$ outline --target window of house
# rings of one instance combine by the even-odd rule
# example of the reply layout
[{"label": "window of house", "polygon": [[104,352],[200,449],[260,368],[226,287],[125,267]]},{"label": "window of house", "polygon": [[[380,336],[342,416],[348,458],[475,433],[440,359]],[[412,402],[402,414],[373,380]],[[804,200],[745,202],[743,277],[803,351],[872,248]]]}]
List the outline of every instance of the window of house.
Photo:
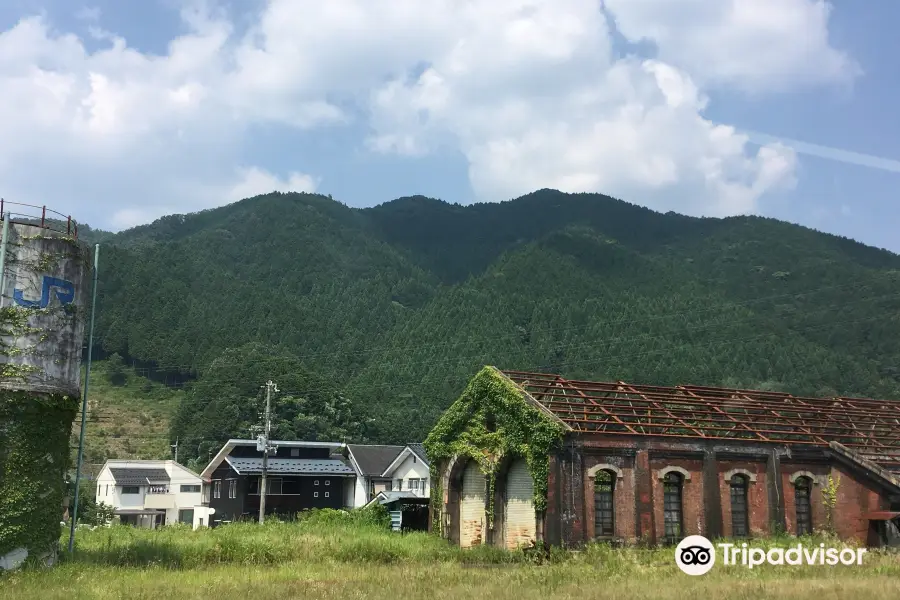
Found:
[{"label": "window of house", "polygon": [[594,496],[594,501],[595,513],[594,517],[595,529],[595,537],[614,537],[614,497],[615,475],[605,470],[601,470],[595,475]]},{"label": "window of house", "polygon": [[797,536],[812,534],[811,499],[811,479],[805,476],[801,476],[795,480],[794,487],[797,528]]},{"label": "window of house", "polygon": [[129,494],[140,494],[140,486],[122,486],[122,495]]},{"label": "window of house", "polygon": [[331,482],[331,480],[326,479],[324,482],[325,487],[326,486],[329,486]]},{"label": "window of house", "polygon": [[731,478],[730,485],[731,513],[732,517],[732,533],[733,537],[747,537],[749,533],[748,494],[748,478],[740,474],[736,474]]},{"label": "window of house", "polygon": [[329,498],[330,494],[331,493],[327,491],[323,493],[325,498]]},{"label": "window of house", "polygon": [[180,485],[180,493],[199,493],[201,490],[201,485]]},{"label": "window of house", "polygon": [[97,490],[97,496],[100,496],[101,491],[101,487],[98,483]]},{"label": "window of house", "polygon": [[409,485],[410,487],[410,491],[417,492],[418,492],[419,488],[419,479],[418,479],[412,478],[414,479],[410,479]]},{"label": "window of house", "polygon": [[213,483],[213,498],[217,498],[215,499],[221,498],[221,480],[214,480]]},{"label": "window of house", "polygon": [[318,498],[319,494],[319,492],[318,491],[314,491],[314,493],[313,493],[315,498]]},{"label": "window of house", "polygon": [[108,483],[105,487],[105,495],[108,496],[109,494],[109,487]]},{"label": "window of house", "polygon": [[314,481],[314,485],[317,486],[319,485],[319,480],[317,479],[315,480]]},{"label": "window of house", "polygon": [[237,496],[237,480],[233,479],[228,480],[228,495],[229,499],[235,499]]},{"label": "window of house", "polygon": [[300,453],[300,449],[298,448],[292,448],[291,451],[291,457],[299,457]]},{"label": "window of house", "polygon": [[267,494],[278,495],[282,495],[283,491],[283,480],[280,478],[275,478],[271,479],[267,479]]},{"label": "window of house", "polygon": [[194,509],[185,509],[179,511],[179,522],[191,525],[193,524],[194,513]]},{"label": "window of house", "polygon": [[671,472],[665,475],[663,483],[664,519],[664,534],[666,543],[674,544],[681,540],[683,536],[682,497],[683,480],[682,475],[676,472]]},{"label": "window of house", "polygon": [[396,490],[398,491],[402,491],[403,487],[403,480],[401,479],[397,479],[396,482]]}]

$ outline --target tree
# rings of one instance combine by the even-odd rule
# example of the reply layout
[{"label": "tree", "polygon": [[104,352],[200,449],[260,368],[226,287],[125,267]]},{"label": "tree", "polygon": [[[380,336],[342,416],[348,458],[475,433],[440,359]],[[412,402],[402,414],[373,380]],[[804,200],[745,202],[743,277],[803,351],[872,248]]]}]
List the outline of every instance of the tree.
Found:
[{"label": "tree", "polygon": [[353,415],[352,404],[328,378],[318,376],[307,369],[299,358],[274,346],[252,343],[240,347],[226,350],[205,369],[181,404],[173,422],[171,436],[180,438],[185,458],[191,464],[205,464],[209,450],[215,451],[230,438],[250,437],[252,428],[261,425],[265,406],[264,383],[270,379],[276,382],[281,392],[274,395],[272,405],[273,438],[311,440],[344,440],[361,441],[361,422]]},{"label": "tree", "polygon": [[121,355],[117,353],[114,353],[107,358],[107,375],[108,379],[113,385],[120,386],[124,385],[127,381],[127,375],[124,360]]},{"label": "tree", "polygon": [[[82,480],[80,484],[78,503],[78,523],[94,526],[106,525],[110,523],[114,517],[115,507],[101,502],[97,503],[95,493],[96,490],[94,482]],[[71,496],[71,491],[74,487],[74,481],[69,481],[68,486]],[[75,504],[71,501],[70,506]]]}]

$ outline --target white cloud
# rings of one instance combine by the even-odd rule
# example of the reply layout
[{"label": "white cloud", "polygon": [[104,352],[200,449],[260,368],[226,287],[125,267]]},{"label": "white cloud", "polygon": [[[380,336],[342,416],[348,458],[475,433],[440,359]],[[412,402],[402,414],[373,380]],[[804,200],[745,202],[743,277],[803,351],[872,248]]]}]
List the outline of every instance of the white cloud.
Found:
[{"label": "white cloud", "polygon": [[315,192],[318,185],[318,179],[310,175],[291,171],[287,179],[283,179],[261,168],[255,167],[238,167],[230,177],[224,177],[221,183],[204,184],[196,181],[183,183],[177,188],[173,190],[172,197],[191,198],[191,204],[186,207],[169,203],[165,200],[153,205],[139,208],[131,207],[116,210],[111,219],[112,226],[117,230],[149,222],[167,214],[184,213],[209,208],[272,192]]},{"label": "white cloud", "polygon": [[[164,56],[140,53],[102,26],[103,16],[94,10],[81,15],[93,22],[92,36],[108,46],[90,53],[75,35],[52,30],[43,17],[27,17],[0,36],[0,170],[5,196],[87,215],[99,226],[126,227],[166,213],[198,210],[276,189],[315,190],[318,177],[301,173],[273,174],[264,165],[242,168],[255,145],[248,127],[264,123],[286,128],[368,126],[371,151],[415,155],[450,145],[467,156],[471,182],[480,199],[498,200],[547,186],[572,191],[603,191],[661,208],[709,214],[755,211],[759,196],[792,185],[796,156],[782,144],[749,147],[746,136],[705,119],[706,85],[730,85],[759,92],[775,84],[845,82],[853,64],[827,43],[827,11],[815,0],[778,1],[780,19],[759,19],[751,12],[722,9],[725,0],[690,0],[674,21],[661,18],[671,12],[664,0],[605,0],[606,7],[626,37],[654,39],[660,50],[655,60],[614,59],[607,20],[597,0],[423,0],[298,2],[294,0],[270,0],[244,34],[212,2],[195,1],[181,12],[189,32],[171,41]],[[689,36],[675,25],[686,20],[693,29]]]},{"label": "white cloud", "polygon": [[315,191],[318,183],[314,177],[306,174],[291,172],[287,180],[283,180],[272,174],[257,167],[238,169],[239,180],[222,196],[230,202],[275,191],[282,192],[305,192],[310,193]]},{"label": "white cloud", "polygon": [[798,86],[828,83],[849,83],[861,73],[859,65],[845,53],[832,47],[829,40],[828,23],[833,6],[823,0],[648,0],[603,0],[604,6],[613,15],[617,30],[632,42],[650,40],[656,45],[661,59],[687,70],[702,84],[733,86],[754,93],[791,89]]}]

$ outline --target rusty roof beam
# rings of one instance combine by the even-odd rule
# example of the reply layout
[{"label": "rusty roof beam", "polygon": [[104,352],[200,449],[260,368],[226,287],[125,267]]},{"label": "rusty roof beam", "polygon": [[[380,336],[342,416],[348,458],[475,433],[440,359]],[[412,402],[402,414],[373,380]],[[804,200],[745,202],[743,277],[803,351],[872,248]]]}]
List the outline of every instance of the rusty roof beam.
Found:
[{"label": "rusty roof beam", "polygon": [[[707,403],[706,405],[730,419],[735,425],[735,427],[742,427],[758,436],[765,441],[768,441],[768,438],[750,427],[749,425],[739,422],[730,415],[711,403]],[[699,399],[700,397],[682,386],[681,388],[687,393]]]},{"label": "rusty roof beam", "polygon": [[[606,414],[611,417],[623,426],[633,433],[638,433],[623,421],[613,414],[603,406],[599,403],[591,399],[589,400],[597,407]],[[576,391],[583,397],[587,399],[587,396],[580,391],[576,389]]]},{"label": "rusty roof beam", "polygon": [[[801,422],[770,409],[759,414],[745,414],[744,416],[751,417],[754,423],[779,426],[786,424],[795,427],[805,427]],[[860,429],[848,428],[837,421],[828,421],[823,425],[804,425],[810,434],[816,431],[824,435],[829,435],[829,430],[844,434],[861,435]],[[731,422],[735,422],[733,416],[720,410],[708,411],[688,411],[696,418],[701,418],[697,415],[709,415],[701,419],[716,423],[722,423],[722,418],[727,419]],[[571,408],[566,401],[559,400],[545,400],[545,405],[549,408],[559,410]],[[627,410],[614,413],[624,417],[635,417]],[[882,431],[890,433],[898,429],[887,426],[882,426]],[[684,412],[682,410],[674,407],[669,409],[670,413]],[[775,420],[762,418],[767,414],[774,416]],[[611,408],[615,411],[619,407],[612,404]],[[577,407],[581,407],[583,403],[577,403]]]},{"label": "rusty roof beam", "polygon": [[[898,403],[897,414],[881,415],[868,410],[863,410],[858,413],[854,413],[843,410],[826,411],[820,408],[812,407],[802,409],[792,406],[790,410],[797,413],[808,412],[810,416],[805,418],[815,418],[814,415],[825,414],[859,419],[864,424],[880,424],[892,427],[896,426],[895,420],[900,419],[900,403]],[[686,405],[694,405],[707,406],[712,401],[702,398],[698,399],[682,396],[641,394],[647,398],[630,398],[631,402],[635,400],[648,403],[652,400],[677,402]],[[726,406],[733,408],[752,409],[762,411],[774,409],[785,411],[785,405],[781,403],[767,403],[756,401],[750,398],[744,398],[741,402],[731,398]],[[547,393],[546,397],[561,397],[557,394]],[[584,394],[589,398],[597,398],[597,397]],[[726,399],[721,399],[724,405]]]},{"label": "rusty roof beam", "polygon": [[[829,402],[833,399],[793,396],[784,392],[776,392],[707,386],[689,385],[677,386],[692,391],[701,395],[708,393],[728,395],[737,393],[762,398],[778,400],[784,399],[789,397],[811,405],[815,405]],[[877,407],[881,409],[892,402],[866,398],[847,398],[841,397],[840,399],[851,403],[858,409]],[[613,387],[617,384],[609,382],[598,382],[568,379],[569,383],[575,386],[588,389],[594,388]],[[662,386],[630,384],[636,389],[649,392],[658,391],[672,391],[676,386]],[[522,375],[539,375],[545,377],[550,376],[546,374],[533,374],[525,372],[513,372]]]},{"label": "rusty roof beam", "polygon": [[[667,414],[672,419],[677,421],[682,424],[686,428],[695,432],[701,437],[705,437],[702,432],[692,427],[685,421],[675,416],[671,411],[655,402],[651,402],[656,408],[661,410]],[[619,384],[623,387],[634,393],[635,390],[625,383],[620,381]],[[643,398],[646,400],[646,397]]]}]

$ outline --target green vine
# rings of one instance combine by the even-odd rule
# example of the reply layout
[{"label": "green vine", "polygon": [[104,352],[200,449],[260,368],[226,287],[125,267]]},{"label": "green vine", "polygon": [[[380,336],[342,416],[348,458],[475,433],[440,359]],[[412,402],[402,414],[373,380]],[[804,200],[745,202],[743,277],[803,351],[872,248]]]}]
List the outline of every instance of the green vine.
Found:
[{"label": "green vine", "polygon": [[[432,479],[430,488],[431,492],[430,502],[432,507],[441,507],[443,500],[443,488],[440,477],[432,475]],[[432,526],[432,531],[442,536],[444,532],[443,529],[443,523],[440,510],[431,510]]]},{"label": "green vine", "polygon": [[834,533],[834,511],[836,507],[837,501],[838,490],[840,486],[840,474],[836,478],[829,475],[828,476],[826,485],[822,487],[823,503],[825,508],[826,530],[829,533]]},{"label": "green vine", "polygon": [[64,474],[68,459],[71,427],[78,407],[77,399],[58,395],[47,395],[2,390],[0,394],[0,435],[4,440],[0,448],[0,557],[17,548],[27,548],[31,557],[55,552],[59,538],[64,494]]},{"label": "green vine", "polygon": [[[546,510],[550,454],[561,443],[564,430],[560,425],[525,400],[522,391],[494,367],[485,367],[470,382],[459,399],[445,412],[429,434],[424,443],[433,471],[454,457],[465,457],[475,461],[488,481],[489,504],[487,517],[489,527],[493,527],[494,513],[494,490],[499,467],[504,458],[524,458],[534,482],[534,506],[537,511]],[[432,496],[433,515],[440,515],[443,501],[442,496]],[[432,479],[439,479],[440,473],[435,472]]]}]

